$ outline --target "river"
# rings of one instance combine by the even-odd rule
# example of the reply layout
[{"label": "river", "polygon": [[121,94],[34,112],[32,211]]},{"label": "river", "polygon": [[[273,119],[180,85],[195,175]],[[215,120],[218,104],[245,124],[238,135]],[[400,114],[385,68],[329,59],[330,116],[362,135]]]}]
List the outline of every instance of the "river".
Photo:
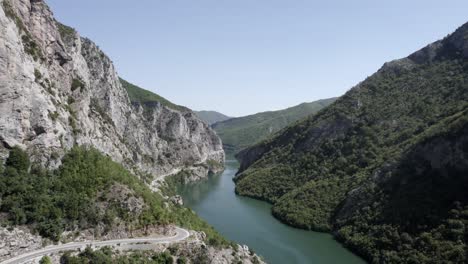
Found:
[{"label": "river", "polygon": [[219,175],[214,175],[203,181],[179,187],[179,193],[183,198],[186,206],[192,209],[227,238],[241,244],[246,244],[269,263],[274,264],[314,263],[321,264],[337,264],[341,263],[352,264],[362,264],[364,261],[343,247],[329,234],[302,230],[290,227],[279,222],[270,213],[271,205],[265,202],[235,195],[234,190],[235,185],[232,180],[239,165],[237,161],[229,160],[223,173]]}]

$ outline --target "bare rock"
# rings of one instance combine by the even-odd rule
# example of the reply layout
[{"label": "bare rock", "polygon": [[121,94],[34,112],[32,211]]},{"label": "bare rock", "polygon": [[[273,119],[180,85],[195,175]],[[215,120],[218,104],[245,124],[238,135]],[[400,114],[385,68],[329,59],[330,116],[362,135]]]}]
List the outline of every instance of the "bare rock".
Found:
[{"label": "bare rock", "polygon": [[43,239],[40,236],[34,235],[30,232],[28,228],[22,227],[17,227],[9,229],[5,228],[0,228],[0,261],[2,261],[12,257],[26,252],[35,250],[41,248],[43,243]]},{"label": "bare rock", "polygon": [[176,195],[172,197],[171,196],[170,200],[173,204],[182,206],[184,204],[183,199],[180,195]]},{"label": "bare rock", "polygon": [[[91,40],[81,37],[72,29],[66,30],[53,18],[52,13],[44,1],[8,0],[13,16],[0,8],[0,113],[0,159],[5,159],[8,153],[8,149],[16,145],[24,147],[32,156],[34,160],[53,168],[60,165],[60,159],[74,144],[92,146],[133,171],[152,175],[157,178],[168,174],[177,169],[183,169],[207,163],[212,160],[224,164],[224,154],[221,141],[214,131],[189,110],[179,110],[157,103],[145,108],[139,104],[132,104],[125,89],[122,85],[112,62]],[[210,169],[199,172],[207,174]]]}]

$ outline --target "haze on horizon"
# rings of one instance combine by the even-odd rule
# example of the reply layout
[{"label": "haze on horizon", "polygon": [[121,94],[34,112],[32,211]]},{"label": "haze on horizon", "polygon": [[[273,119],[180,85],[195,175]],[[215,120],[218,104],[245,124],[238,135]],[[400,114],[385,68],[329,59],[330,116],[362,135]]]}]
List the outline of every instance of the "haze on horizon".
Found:
[{"label": "haze on horizon", "polygon": [[432,42],[442,38],[467,21],[468,1],[456,0],[448,2],[415,0],[410,2],[401,0],[383,2],[367,1],[318,1],[240,0],[232,1],[206,0],[194,1],[184,0],[166,1],[142,0],[136,5],[128,1],[118,0],[83,0],[77,1],[47,0],[54,14],[63,23],[73,27],[82,35],[95,41],[114,62],[120,75],[129,81],[157,93],[178,104],[187,106],[195,110],[215,110],[230,116],[241,116],[269,110],[278,110],[302,103],[341,95],[380,68],[384,62],[404,57]]}]

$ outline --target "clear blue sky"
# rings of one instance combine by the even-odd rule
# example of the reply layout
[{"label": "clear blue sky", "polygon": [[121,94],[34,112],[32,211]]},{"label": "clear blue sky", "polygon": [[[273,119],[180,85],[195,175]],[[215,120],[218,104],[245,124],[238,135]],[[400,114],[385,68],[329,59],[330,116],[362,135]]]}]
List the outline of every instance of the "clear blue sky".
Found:
[{"label": "clear blue sky", "polygon": [[384,62],[406,56],[429,43],[446,36],[468,20],[468,0],[427,0],[357,1],[269,0],[87,0],[72,1],[47,0],[58,20],[77,29],[81,35],[93,39],[113,60],[120,75],[127,80],[159,94],[176,103],[187,106],[195,110],[216,110],[232,116],[239,116],[267,110],[281,109],[301,103],[340,95],[377,70]]}]

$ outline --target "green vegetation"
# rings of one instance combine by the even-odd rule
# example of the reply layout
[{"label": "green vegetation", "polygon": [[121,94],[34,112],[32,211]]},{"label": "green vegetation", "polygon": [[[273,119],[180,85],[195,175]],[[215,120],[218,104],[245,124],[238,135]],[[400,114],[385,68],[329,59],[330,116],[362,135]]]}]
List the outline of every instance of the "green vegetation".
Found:
[{"label": "green vegetation", "polygon": [[213,169],[222,170],[224,168],[224,164],[223,164],[216,160],[210,159],[209,158],[206,162],[206,166],[209,168]]},{"label": "green vegetation", "polygon": [[208,124],[211,125],[215,123],[227,120],[231,118],[221,113],[214,111],[195,111],[195,113],[200,119],[204,121]]},{"label": "green vegetation", "polygon": [[75,99],[71,96],[70,95],[67,99],[67,104],[69,105],[73,105],[71,104],[75,103]]},{"label": "green vegetation", "polygon": [[[48,78],[43,78],[41,81],[42,76],[40,72],[36,73],[35,71],[36,82],[38,82],[47,92],[53,96],[55,96],[55,93],[53,89],[55,86],[55,84],[51,82]],[[39,80],[38,78],[39,76]]]},{"label": "green vegetation", "polygon": [[[440,42],[407,58],[386,64],[376,73],[319,113],[284,129],[275,136],[241,152],[238,156],[242,161],[241,172],[236,178],[236,190],[238,194],[266,200],[274,204],[272,214],[285,223],[302,228],[323,231],[332,231],[347,246],[373,263],[467,263],[468,237],[468,197],[466,193],[468,186],[468,102],[468,60],[453,42],[458,39],[449,37]],[[468,33],[468,24],[459,29],[458,35]]]},{"label": "green vegetation", "polygon": [[20,30],[21,31],[27,31],[22,20],[21,19],[16,13],[11,4],[9,0],[4,0],[2,3],[2,7],[7,17],[13,20],[17,26]]},{"label": "green vegetation", "polygon": [[81,131],[82,130],[78,128],[77,122],[73,116],[69,116],[68,120],[70,125],[72,129],[73,134],[76,135],[80,133]]},{"label": "green vegetation", "polygon": [[38,45],[32,37],[29,32],[28,32],[23,35],[22,34],[22,39],[25,52],[31,55],[36,62],[39,59],[43,60],[45,59],[43,54]]},{"label": "green vegetation", "polygon": [[41,72],[37,69],[34,69],[34,71],[35,81],[37,82],[41,80],[42,76]]},{"label": "green vegetation", "polygon": [[74,78],[72,81],[71,86],[71,90],[74,91],[79,88],[82,93],[83,89],[85,89],[85,84],[80,79]]},{"label": "green vegetation", "polygon": [[[149,250],[145,251],[139,251],[121,252],[113,250],[109,247],[104,247],[98,250],[94,250],[88,247],[82,252],[75,256],[70,253],[72,252],[65,252],[60,259],[60,263],[65,264],[85,264],[89,263],[106,264],[171,264],[175,263],[180,264],[192,263],[201,264],[209,264],[211,262],[208,256],[208,251],[206,248],[194,249],[193,252],[180,252],[176,246],[170,246],[168,250],[160,253]],[[258,257],[253,257],[253,263],[259,263]]]},{"label": "green vegetation", "polygon": [[13,20],[22,35],[21,37],[23,43],[24,51],[32,56],[35,61],[39,59],[44,60],[44,56],[42,52],[30,33],[26,28],[22,20],[16,13],[11,4],[8,0],[4,0],[2,3],[2,7],[7,17]]},{"label": "green vegetation", "polygon": [[311,103],[304,103],[284,110],[259,113],[243,117],[229,119],[224,121],[213,124],[213,128],[222,139],[225,151],[229,154],[234,154],[242,149],[252,145],[265,139],[286,126],[317,112],[323,108],[329,105],[337,99],[334,98],[316,101]]},{"label": "green vegetation", "polygon": [[177,261],[177,264],[186,264],[187,263],[187,259],[185,257],[181,257],[183,258],[179,258]]},{"label": "green vegetation", "polygon": [[76,34],[76,30],[71,27],[65,25],[57,21],[56,20],[56,24],[59,32],[63,40],[67,40],[66,41],[74,38]]},{"label": "green vegetation", "polygon": [[[374,262],[384,261],[390,263],[445,263],[466,263],[468,259],[467,250],[468,246],[468,200],[466,193],[468,186],[467,165],[459,165],[467,162],[461,154],[466,156],[468,143],[468,110],[446,119],[433,129],[425,132],[418,139],[418,143],[403,155],[395,167],[389,171],[382,171],[382,176],[389,178],[379,184],[380,189],[376,189],[372,182],[366,182],[355,195],[356,208],[351,215],[341,214],[335,220],[338,238],[355,251]],[[429,164],[431,160],[441,162],[442,166]],[[464,147],[466,151],[460,153],[459,149]]]},{"label": "green vegetation", "polygon": [[[158,194],[153,192],[141,181],[121,166],[101,154],[96,150],[83,147],[75,147],[63,158],[61,167],[55,171],[48,171],[36,164],[31,165],[27,153],[16,147],[11,150],[0,179],[0,211],[8,215],[4,224],[13,225],[29,225],[41,235],[56,241],[60,239],[63,231],[73,231],[87,229],[93,229],[98,225],[103,225],[107,231],[117,224],[125,224],[129,230],[146,230],[148,226],[174,224],[194,230],[204,231],[207,236],[207,242],[211,245],[220,247],[229,245],[228,241],[223,238],[210,226],[199,218],[189,209],[179,206],[165,207],[163,198]],[[129,198],[143,201],[143,206],[140,212],[133,210],[126,205]],[[127,193],[124,198],[117,199],[119,193]],[[103,235],[98,233],[94,235]]]},{"label": "green vegetation", "polygon": [[59,113],[56,111],[53,112],[49,111],[49,117],[50,117],[52,121],[56,121],[59,116]]},{"label": "green vegetation", "polygon": [[60,263],[65,264],[84,264],[88,263],[111,264],[173,264],[173,257],[167,252],[160,253],[156,253],[149,251],[143,251],[133,252],[129,254],[118,254],[108,247],[105,247],[98,250],[93,250],[88,246],[84,251],[80,253],[76,256],[72,256],[69,252],[63,254],[60,260]]},{"label": "green vegetation", "polygon": [[185,180],[190,176],[189,172],[185,170],[183,170],[178,173],[173,175],[171,175],[165,178],[165,185],[163,185],[161,189],[165,196],[172,196],[177,195],[177,187],[186,184]]},{"label": "green vegetation", "polygon": [[126,90],[132,103],[137,103],[141,104],[144,108],[153,108],[156,103],[160,103],[162,105],[172,109],[181,111],[185,111],[189,110],[188,108],[174,104],[166,99],[152,92],[139,87],[128,82],[120,78],[120,81],[122,85]]},{"label": "green vegetation", "polygon": [[16,18],[16,14],[13,9],[10,2],[8,0],[4,0],[2,3],[2,7],[7,17],[11,18],[9,19],[14,19]]},{"label": "green vegetation", "polygon": [[50,258],[51,257],[45,256],[44,257],[43,256],[39,262],[39,264],[52,264],[52,262]]}]

